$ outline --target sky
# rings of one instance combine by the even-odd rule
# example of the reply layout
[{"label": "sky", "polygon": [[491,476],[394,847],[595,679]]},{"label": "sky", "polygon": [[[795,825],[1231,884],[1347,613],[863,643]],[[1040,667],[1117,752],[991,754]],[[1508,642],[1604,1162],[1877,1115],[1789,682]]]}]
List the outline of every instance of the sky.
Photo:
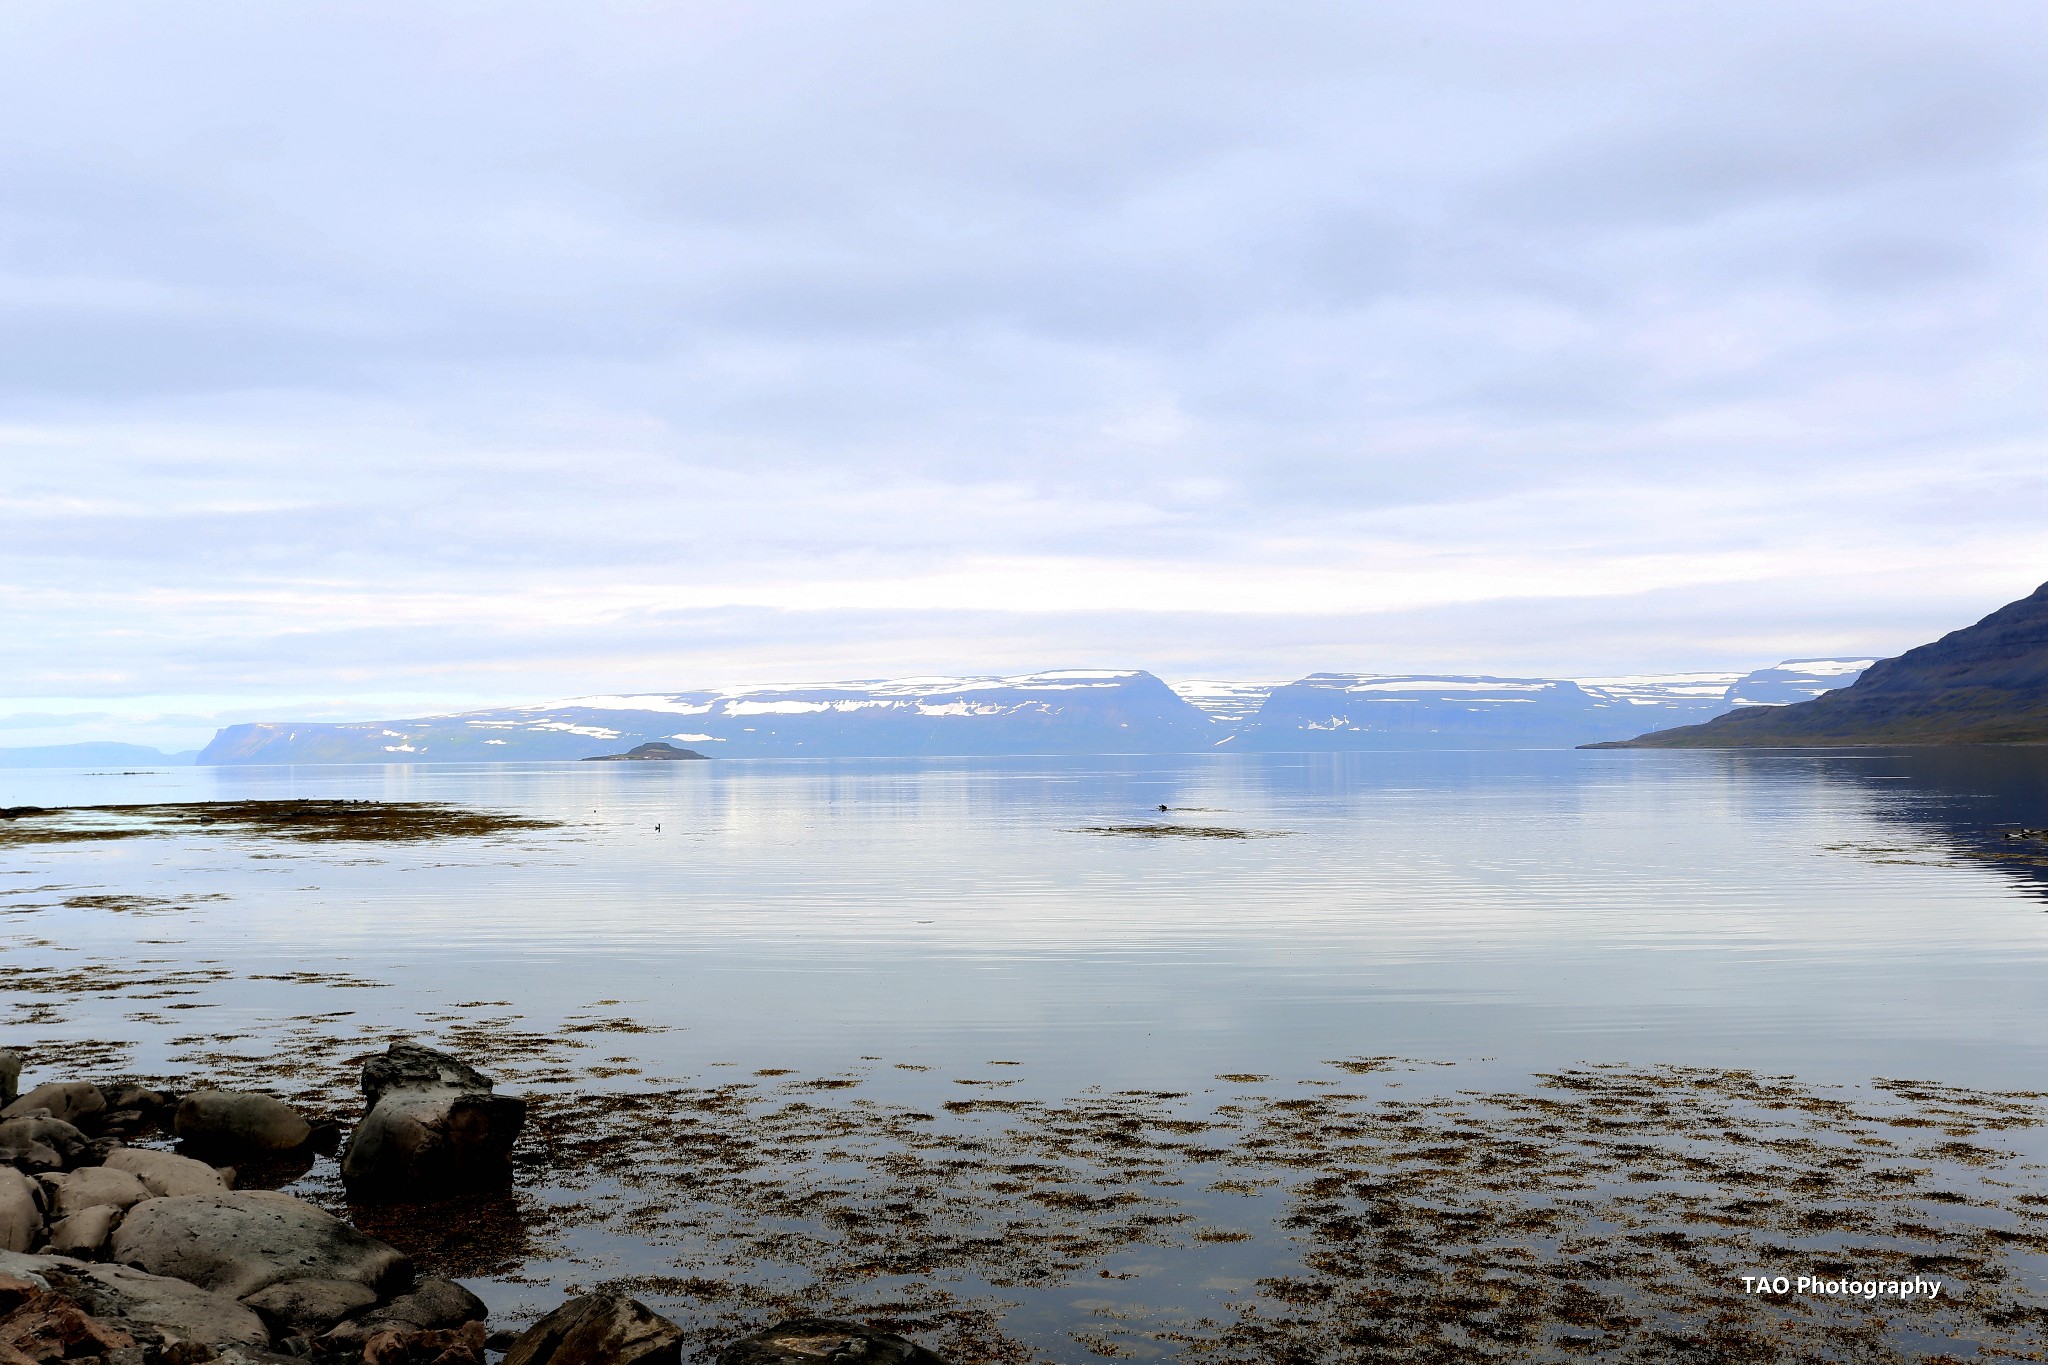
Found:
[{"label": "sky", "polygon": [[2043,442],[2044,8],[2037,1],[1288,3],[519,3],[10,0],[0,14],[0,746],[108,738],[191,746],[232,720],[385,717],[558,696],[912,674],[1142,666],[1169,678],[1284,679],[1323,669],[1582,676],[1756,666],[1789,657],[1891,654],[1967,623],[2048,580],[2048,455]]}]

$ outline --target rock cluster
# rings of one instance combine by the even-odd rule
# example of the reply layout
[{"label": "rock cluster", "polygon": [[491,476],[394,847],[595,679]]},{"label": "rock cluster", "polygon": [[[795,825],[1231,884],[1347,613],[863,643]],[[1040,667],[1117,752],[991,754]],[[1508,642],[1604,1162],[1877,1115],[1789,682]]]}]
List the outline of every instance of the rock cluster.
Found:
[{"label": "rock cluster", "polygon": [[[486,1306],[453,1281],[417,1275],[409,1256],[313,1205],[277,1190],[235,1188],[236,1169],[217,1161],[260,1162],[320,1146],[323,1127],[269,1094],[208,1090],[179,1095],[134,1084],[49,1081],[17,1095],[21,1056],[0,1052],[0,1365],[204,1365],[486,1365],[486,1347],[506,1350],[502,1365],[680,1365],[682,1330],[623,1293],[599,1292],[571,1300],[520,1334],[486,1335]],[[450,1055],[401,1041],[363,1067],[364,1112],[340,1157],[351,1195],[417,1203],[510,1181],[510,1151],[525,1117],[524,1100],[496,1094],[493,1080]],[[865,1365],[945,1365],[938,1357],[902,1338],[826,1319],[800,1319],[776,1326],[727,1348],[719,1365],[768,1365],[782,1361],[858,1361]],[[163,1133],[176,1135],[182,1152],[127,1143]]]}]

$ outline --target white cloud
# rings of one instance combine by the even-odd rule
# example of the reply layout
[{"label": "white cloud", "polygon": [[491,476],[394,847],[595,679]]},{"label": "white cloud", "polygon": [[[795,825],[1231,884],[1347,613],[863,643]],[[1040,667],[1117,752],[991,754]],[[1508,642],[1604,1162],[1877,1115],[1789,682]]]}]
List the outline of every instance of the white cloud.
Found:
[{"label": "white cloud", "polygon": [[1359,668],[1628,673],[1899,649],[2048,578],[2041,451],[2038,6],[1742,3],[1644,15],[1629,5],[951,6],[404,6],[132,5],[118,26],[71,5],[21,4],[0,13],[0,177],[0,529],[0,709],[172,713],[464,701],[815,676],[1133,663],[1188,677]]}]

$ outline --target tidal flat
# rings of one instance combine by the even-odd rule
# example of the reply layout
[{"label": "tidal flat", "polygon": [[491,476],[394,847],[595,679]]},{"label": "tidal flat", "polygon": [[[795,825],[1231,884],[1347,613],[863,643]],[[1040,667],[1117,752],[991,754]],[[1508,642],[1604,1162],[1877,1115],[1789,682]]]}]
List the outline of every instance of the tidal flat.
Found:
[{"label": "tidal flat", "polygon": [[[964,1361],[2036,1360],[2048,1333],[2048,1144],[2034,993],[2002,988],[2039,967],[2042,903],[2028,862],[1977,857],[2000,833],[1975,776],[1951,785],[1795,766],[1732,779],[1726,758],[1594,755],[1571,787],[1541,769],[1142,768],[791,765],[656,779],[405,770],[328,774],[327,803],[433,801],[524,822],[412,841],[296,839],[283,827],[166,824],[162,837],[14,847],[0,871],[0,1040],[29,1054],[33,1074],[265,1088],[324,1118],[352,1122],[361,1060],[404,1035],[462,1054],[534,1102],[511,1193],[425,1208],[349,1206],[330,1157],[246,1175],[323,1203],[473,1288],[510,1321],[601,1283],[623,1283],[708,1347],[789,1312],[872,1318]],[[1153,804],[1199,803],[1235,828],[1290,831],[1284,840],[1089,839],[1088,825],[1155,823]],[[1744,1292],[1756,1274],[1942,1280],[1942,1296],[1908,1301]],[[304,799],[269,790],[209,794],[226,802]]]}]

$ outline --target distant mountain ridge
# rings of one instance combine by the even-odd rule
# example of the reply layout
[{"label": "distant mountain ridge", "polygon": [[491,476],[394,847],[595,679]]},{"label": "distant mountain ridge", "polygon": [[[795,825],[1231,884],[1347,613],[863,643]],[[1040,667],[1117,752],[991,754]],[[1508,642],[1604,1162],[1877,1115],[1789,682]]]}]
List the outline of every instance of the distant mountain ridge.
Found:
[{"label": "distant mountain ridge", "polygon": [[715,757],[876,757],[1190,753],[1220,749],[1283,752],[1347,749],[1511,748],[1562,747],[1637,734],[1648,724],[1699,721],[1728,708],[1730,697],[1770,686],[1809,696],[1854,674],[1853,661],[1805,661],[1825,666],[1814,672],[1793,661],[1747,674],[1700,673],[1591,680],[1329,673],[1282,684],[1199,681],[1170,685],[1140,670],[1070,670],[1008,677],[924,678],[589,697],[402,720],[337,723],[255,723],[227,727],[199,755],[208,764],[550,761],[586,759],[649,743],[685,744]]},{"label": "distant mountain ridge", "polygon": [[1141,671],[1070,670],[1002,678],[922,678],[816,685],[759,686],[715,691],[595,697],[402,721],[331,724],[253,724],[224,728],[200,755],[203,763],[342,762],[458,762],[583,758],[654,740],[686,744],[718,757],[972,756],[1029,753],[1154,753],[1206,749],[1215,739],[1213,722],[1152,674]]},{"label": "distant mountain ridge", "polygon": [[1850,685],[1795,704],[1770,708],[1747,706],[1701,724],[1654,732],[1600,747],[1684,748],[1845,746],[1867,744],[1979,744],[2048,743],[2048,583],[2027,597],[2013,602],[1971,625],[1893,658],[1875,662]]}]

